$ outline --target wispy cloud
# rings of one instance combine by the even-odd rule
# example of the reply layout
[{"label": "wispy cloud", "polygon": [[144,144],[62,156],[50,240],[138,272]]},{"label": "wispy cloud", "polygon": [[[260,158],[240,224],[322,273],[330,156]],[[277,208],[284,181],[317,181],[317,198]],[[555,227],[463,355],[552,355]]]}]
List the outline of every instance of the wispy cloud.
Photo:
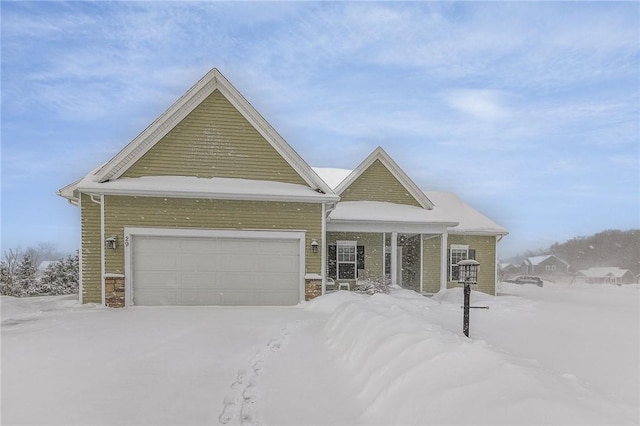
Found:
[{"label": "wispy cloud", "polygon": [[512,115],[510,109],[507,105],[507,96],[501,91],[481,89],[452,89],[443,94],[444,101],[455,109],[482,121],[499,121],[507,119]]}]

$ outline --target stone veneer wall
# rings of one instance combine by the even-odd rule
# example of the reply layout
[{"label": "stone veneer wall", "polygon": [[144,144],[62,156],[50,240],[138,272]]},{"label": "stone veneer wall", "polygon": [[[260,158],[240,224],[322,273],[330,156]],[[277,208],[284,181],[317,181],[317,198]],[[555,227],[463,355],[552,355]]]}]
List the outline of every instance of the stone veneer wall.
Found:
[{"label": "stone veneer wall", "polygon": [[105,278],[105,303],[107,307],[117,308],[121,308],[125,306],[125,279],[124,275],[106,275]]},{"label": "stone veneer wall", "polygon": [[305,279],[305,301],[308,301],[321,295],[322,295],[322,279]]}]

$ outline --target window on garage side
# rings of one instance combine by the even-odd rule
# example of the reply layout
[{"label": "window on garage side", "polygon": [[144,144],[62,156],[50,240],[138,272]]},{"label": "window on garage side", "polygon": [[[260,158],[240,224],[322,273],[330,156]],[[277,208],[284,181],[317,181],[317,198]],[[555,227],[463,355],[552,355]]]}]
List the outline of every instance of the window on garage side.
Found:
[{"label": "window on garage side", "polygon": [[470,249],[468,245],[459,245],[451,244],[449,251],[449,281],[457,281],[459,277],[459,269],[457,263],[462,260],[471,259],[475,259],[475,249]]}]

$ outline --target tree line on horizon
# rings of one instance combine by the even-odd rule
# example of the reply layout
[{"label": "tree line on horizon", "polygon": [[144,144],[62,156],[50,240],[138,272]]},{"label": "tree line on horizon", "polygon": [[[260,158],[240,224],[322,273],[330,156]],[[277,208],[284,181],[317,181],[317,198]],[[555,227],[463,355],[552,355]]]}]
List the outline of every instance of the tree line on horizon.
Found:
[{"label": "tree line on horizon", "polygon": [[543,255],[553,255],[567,262],[574,272],[593,267],[617,267],[631,271],[636,276],[640,275],[640,229],[632,230],[606,230],[590,236],[582,236],[574,238],[562,243],[555,243],[546,248],[526,251],[520,255],[507,259],[507,262],[518,264],[527,258]]}]

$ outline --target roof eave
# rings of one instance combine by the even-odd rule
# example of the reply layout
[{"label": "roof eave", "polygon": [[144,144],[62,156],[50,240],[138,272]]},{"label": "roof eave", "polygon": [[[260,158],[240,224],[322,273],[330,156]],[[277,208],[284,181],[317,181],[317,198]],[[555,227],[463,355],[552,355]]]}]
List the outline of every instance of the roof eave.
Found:
[{"label": "roof eave", "polygon": [[117,195],[124,196],[157,197],[182,198],[231,200],[246,201],[265,201],[288,202],[321,203],[335,202],[339,200],[338,196],[331,194],[290,195],[284,194],[236,193],[231,193],[204,191],[181,191],[159,190],[126,189],[118,188],[106,188],[86,187],[77,189],[81,192],[96,195]]}]

